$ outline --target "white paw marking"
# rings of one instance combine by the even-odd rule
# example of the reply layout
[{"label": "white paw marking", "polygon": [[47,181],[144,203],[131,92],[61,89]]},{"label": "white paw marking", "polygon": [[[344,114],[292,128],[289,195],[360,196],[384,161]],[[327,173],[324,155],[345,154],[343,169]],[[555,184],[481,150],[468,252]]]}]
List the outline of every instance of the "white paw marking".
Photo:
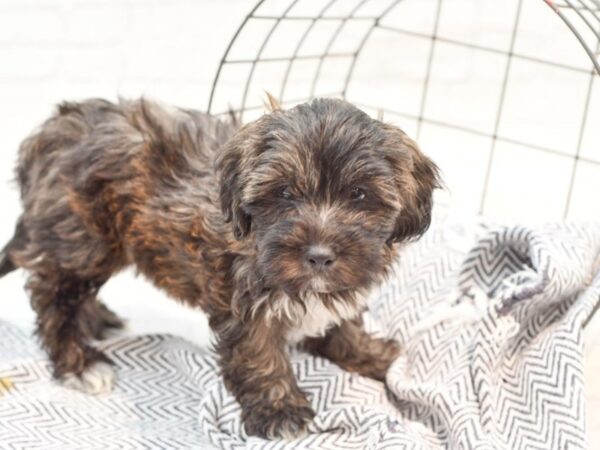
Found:
[{"label": "white paw marking", "polygon": [[273,433],[268,437],[271,439],[282,439],[286,441],[292,441],[296,439],[302,438],[307,436],[308,434],[307,430],[303,429],[299,430],[293,430],[285,428]]},{"label": "white paw marking", "polygon": [[116,375],[114,370],[110,364],[103,362],[96,362],[88,367],[81,375],[69,374],[65,375],[62,379],[62,385],[67,388],[77,390],[89,394],[99,394],[108,393],[112,390]]}]

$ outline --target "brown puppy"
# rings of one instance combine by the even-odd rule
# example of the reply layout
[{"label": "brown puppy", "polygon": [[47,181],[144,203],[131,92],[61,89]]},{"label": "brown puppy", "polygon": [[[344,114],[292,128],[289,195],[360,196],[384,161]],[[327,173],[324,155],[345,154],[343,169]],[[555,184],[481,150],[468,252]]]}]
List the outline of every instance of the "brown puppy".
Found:
[{"label": "brown puppy", "polygon": [[300,435],[314,415],[305,394],[298,388],[286,352],[287,343],[298,343],[311,352],[328,358],[344,368],[382,381],[399,348],[393,341],[371,338],[363,329],[360,317],[369,288],[381,280],[397,255],[396,243],[422,234],[430,223],[433,190],[438,186],[437,168],[401,130],[373,119],[343,100],[319,99],[285,110],[278,109],[240,128],[234,120],[224,121],[196,111],[180,110],[168,111],[149,101],[111,103],[100,100],[60,104],[58,112],[21,145],[17,172],[24,210],[13,238],[0,255],[0,276],[20,266],[30,272],[27,288],[38,317],[38,334],[54,366],[54,375],[70,387],[90,392],[110,390],[114,375],[107,356],[90,346],[89,340],[101,337],[105,327],[118,327],[122,322],[96,299],[99,288],[114,274],[130,264],[178,300],[199,307],[208,314],[225,383],[242,406],[242,417],[248,434],[277,438]]}]

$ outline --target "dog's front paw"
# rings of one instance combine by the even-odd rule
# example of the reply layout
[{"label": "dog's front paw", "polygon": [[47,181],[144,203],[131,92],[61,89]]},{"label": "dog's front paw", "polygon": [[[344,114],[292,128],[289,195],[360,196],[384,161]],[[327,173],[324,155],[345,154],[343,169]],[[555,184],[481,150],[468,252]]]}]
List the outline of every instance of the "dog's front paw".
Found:
[{"label": "dog's front paw", "polygon": [[397,359],[401,352],[401,348],[399,343],[392,339],[373,339],[370,345],[365,348],[366,355],[360,360],[360,364],[354,370],[364,376],[380,381],[384,381],[388,370],[392,363]]},{"label": "dog's front paw", "polygon": [[62,385],[67,388],[80,391],[89,394],[103,394],[111,392],[116,376],[113,368],[109,363],[102,361],[98,361],[89,365],[82,373],[78,375],[70,373],[65,374],[61,379]]},{"label": "dog's front paw", "polygon": [[307,428],[315,415],[311,407],[291,404],[286,404],[279,406],[267,403],[259,404],[254,406],[246,412],[244,420],[246,432],[250,435],[258,436],[270,439],[280,439],[291,440],[295,438],[301,437],[307,434]]}]

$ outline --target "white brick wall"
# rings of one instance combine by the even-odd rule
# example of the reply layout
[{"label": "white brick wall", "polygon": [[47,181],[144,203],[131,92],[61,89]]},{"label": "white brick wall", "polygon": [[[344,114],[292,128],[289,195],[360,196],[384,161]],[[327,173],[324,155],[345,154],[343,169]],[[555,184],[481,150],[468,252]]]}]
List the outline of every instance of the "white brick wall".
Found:
[{"label": "white brick wall", "polygon": [[0,209],[0,242],[8,237],[17,214],[16,191],[8,186],[19,142],[42,120],[50,113],[54,104],[64,99],[78,99],[97,96],[115,99],[117,95],[132,97],[143,95],[159,98],[166,102],[202,109],[206,107],[210,85],[220,57],[229,39],[252,2],[238,0],[104,0],[0,0],[0,202],[4,207]]},{"label": "white brick wall", "polygon": [[[19,143],[50,113],[57,102],[66,99],[133,97],[144,95],[169,103],[201,109],[206,108],[212,80],[221,56],[230,38],[253,2],[241,0],[0,0],[0,247],[12,236],[13,228],[20,211],[17,190],[11,181]],[[206,327],[202,326],[203,316],[196,314],[191,315],[140,280],[133,280],[131,274],[123,274],[106,287],[104,294],[110,304],[126,317],[135,317],[131,324],[133,331],[178,331],[200,341],[206,341]],[[29,328],[34,321],[23,289],[24,275],[16,272],[0,281],[0,320],[10,320]]]}]

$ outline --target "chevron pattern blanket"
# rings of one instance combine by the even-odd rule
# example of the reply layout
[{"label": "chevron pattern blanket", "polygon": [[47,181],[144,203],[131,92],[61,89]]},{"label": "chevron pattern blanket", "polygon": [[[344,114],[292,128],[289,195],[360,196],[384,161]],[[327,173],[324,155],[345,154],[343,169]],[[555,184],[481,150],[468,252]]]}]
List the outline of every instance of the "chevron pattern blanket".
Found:
[{"label": "chevron pattern blanket", "polygon": [[240,425],[239,407],[221,383],[213,355],[179,338],[164,335],[124,336],[100,343],[117,364],[119,381],[113,394],[94,397],[66,390],[51,381],[48,364],[34,340],[8,324],[0,322],[0,449],[144,449],[185,448],[210,449],[393,449],[416,448],[513,449],[586,448],[582,325],[600,299],[600,226],[555,224],[536,229],[517,227],[447,227],[434,229],[421,241],[406,247],[394,276],[375,293],[366,319],[373,332],[394,337],[404,345],[404,353],[389,370],[386,385],[342,371],[330,362],[292,351],[293,364],[301,387],[310,394],[317,417],[307,438],[291,442],[272,442],[245,436]]}]

